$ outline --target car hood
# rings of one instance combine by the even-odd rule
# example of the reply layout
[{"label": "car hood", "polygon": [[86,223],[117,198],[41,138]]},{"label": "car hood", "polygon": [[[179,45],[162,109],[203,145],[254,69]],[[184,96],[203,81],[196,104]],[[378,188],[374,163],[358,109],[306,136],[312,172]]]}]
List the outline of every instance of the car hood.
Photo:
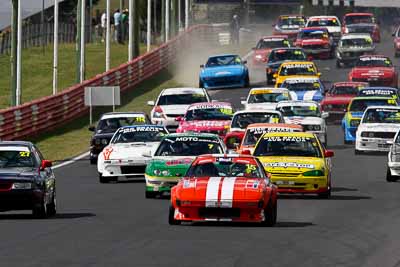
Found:
[{"label": "car hood", "polygon": [[160,171],[167,170],[168,174],[164,175],[160,174],[156,176],[170,177],[174,177],[178,178],[185,175],[192,162],[195,158],[195,156],[155,156],[148,164],[145,171],[146,175],[155,176],[155,171]]},{"label": "car hood", "polygon": [[229,128],[231,121],[229,120],[200,120],[198,121],[182,121],[179,126],[180,129],[191,130],[195,131],[212,130],[223,130]]},{"label": "car hood", "polygon": [[358,131],[369,130],[367,131],[378,132],[397,132],[400,128],[400,123],[363,123],[359,125],[358,130]]},{"label": "car hood", "polygon": [[285,123],[293,124],[308,125],[320,125],[323,123],[323,119],[318,117],[307,117],[293,116],[291,117],[284,117],[285,121]]},{"label": "car hood", "polygon": [[34,177],[38,175],[38,168],[33,168],[29,167],[23,168],[19,167],[21,168],[0,168],[0,181],[9,180],[25,180],[30,181]]},{"label": "car hood", "polygon": [[351,29],[370,29],[375,27],[377,25],[373,23],[357,23],[355,24],[350,24],[345,26],[350,30]]},{"label": "car hood", "polygon": [[186,111],[189,106],[189,104],[185,105],[181,104],[183,105],[162,105],[160,106],[165,114],[176,114],[181,115],[183,116],[186,112]]},{"label": "car hood", "polygon": [[243,74],[244,70],[245,70],[244,66],[240,65],[231,65],[233,66],[228,66],[214,67],[204,68],[201,74],[204,77],[220,77],[232,75],[238,75]]},{"label": "car hood", "polygon": [[291,98],[294,100],[304,100],[321,101],[323,98],[321,91],[317,90],[309,90],[307,91],[303,90],[300,90],[296,91],[290,91]]},{"label": "car hood", "polygon": [[259,158],[263,165],[266,171],[271,173],[278,172],[285,172],[302,173],[306,171],[316,170],[320,170],[324,168],[324,158],[305,157],[285,156],[287,157],[271,156],[261,156],[257,158]]},{"label": "car hood", "polygon": [[103,153],[109,153],[108,158],[109,160],[122,159],[130,158],[143,157],[143,153],[146,152],[150,151],[160,142],[147,142],[145,143],[141,142],[136,142],[138,143],[116,144],[110,145],[106,147],[103,151]]},{"label": "car hood", "polygon": [[271,48],[267,48],[265,49],[258,49],[254,50],[254,56],[257,55],[264,55],[262,56],[266,55],[265,56],[269,54],[270,53],[272,49]]},{"label": "car hood", "polygon": [[178,184],[176,192],[176,197],[181,200],[187,200],[203,202],[209,207],[218,206],[223,207],[226,205],[232,205],[232,201],[259,201],[263,194],[263,190],[265,187],[265,180],[256,178],[234,177],[202,177],[200,178],[183,178]]},{"label": "car hood", "polygon": [[353,77],[390,77],[394,75],[394,69],[390,67],[372,67],[374,68],[368,67],[357,67],[352,69],[351,73]]}]

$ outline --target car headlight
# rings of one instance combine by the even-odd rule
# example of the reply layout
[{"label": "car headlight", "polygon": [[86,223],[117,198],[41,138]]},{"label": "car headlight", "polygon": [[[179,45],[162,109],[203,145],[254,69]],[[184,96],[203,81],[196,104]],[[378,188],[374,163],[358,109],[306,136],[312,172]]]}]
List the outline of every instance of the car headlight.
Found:
[{"label": "car headlight", "polygon": [[101,139],[94,139],[94,144],[99,145],[101,144]]},{"label": "car headlight", "polygon": [[169,176],[170,174],[171,173],[167,170],[164,170],[160,173],[164,176]]},{"label": "car headlight", "polygon": [[324,176],[324,172],[321,170],[311,170],[313,171],[308,171],[303,173],[303,176]]},{"label": "car headlight", "polygon": [[106,139],[101,139],[101,144],[106,145],[108,144],[108,140]]},{"label": "car headlight", "polygon": [[350,122],[350,126],[353,127],[358,127],[359,123],[360,125],[360,120],[351,120]]},{"label": "car headlight", "polygon": [[18,190],[22,190],[31,189],[32,188],[32,184],[28,182],[17,182],[13,183],[11,190],[12,189]]},{"label": "car headlight", "polygon": [[161,173],[161,171],[157,169],[153,171],[154,175],[160,175]]},{"label": "car headlight", "polygon": [[262,59],[263,58],[262,55],[255,55],[255,58],[258,59]]},{"label": "car headlight", "polygon": [[396,153],[392,152],[391,155],[391,161],[394,162],[400,162],[400,153]]},{"label": "car headlight", "polygon": [[321,126],[319,125],[309,125],[305,127],[308,131],[319,131],[321,130]]},{"label": "car headlight", "polygon": [[366,137],[373,138],[374,136],[374,132],[362,132],[361,135],[361,137]]}]

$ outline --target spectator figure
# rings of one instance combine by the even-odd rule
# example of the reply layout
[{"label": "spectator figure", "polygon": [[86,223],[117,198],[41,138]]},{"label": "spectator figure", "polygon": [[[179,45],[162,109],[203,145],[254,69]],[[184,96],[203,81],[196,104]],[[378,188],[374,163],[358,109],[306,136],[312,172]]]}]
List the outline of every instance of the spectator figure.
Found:
[{"label": "spectator figure", "polygon": [[121,24],[121,14],[119,9],[116,9],[116,10],[113,16],[114,16],[114,37],[116,42],[121,43],[122,43],[122,39]]},{"label": "spectator figure", "polygon": [[238,44],[239,42],[239,36],[240,24],[238,15],[234,14],[232,19],[230,23],[230,31],[231,39],[233,44]]},{"label": "spectator figure", "polygon": [[121,16],[121,20],[122,36],[122,41],[123,41],[127,40],[129,25],[129,13],[128,9],[125,9],[122,14]]},{"label": "spectator figure", "polygon": [[105,11],[104,11],[101,16],[101,33],[102,37],[101,38],[101,42],[105,42],[104,41],[106,37],[107,20],[107,15]]}]

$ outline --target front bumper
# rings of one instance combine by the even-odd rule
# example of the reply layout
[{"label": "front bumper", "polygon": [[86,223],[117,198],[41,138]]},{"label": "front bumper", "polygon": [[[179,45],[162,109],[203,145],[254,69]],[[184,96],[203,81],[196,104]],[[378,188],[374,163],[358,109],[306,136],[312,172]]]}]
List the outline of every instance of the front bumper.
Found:
[{"label": "front bumper", "polygon": [[274,177],[273,173],[271,180],[278,188],[278,193],[295,193],[312,194],[316,194],[323,193],[329,190],[328,181],[327,177],[322,176],[318,177],[290,177],[284,176]]},{"label": "front bumper", "polygon": [[388,167],[390,171],[392,176],[400,176],[400,162],[393,162],[389,161],[388,163]]},{"label": "front bumper", "polygon": [[144,176],[145,169],[149,160],[134,160],[136,161],[129,162],[115,163],[105,164],[102,176],[107,177],[129,176]]},{"label": "front bumper", "polygon": [[369,152],[367,151],[376,152],[387,152],[390,150],[391,144],[388,144],[388,141],[392,141],[392,139],[376,138],[357,137],[355,147],[356,150],[360,151],[364,151]]},{"label": "front bumper", "polygon": [[204,83],[203,84],[205,89],[213,89],[232,88],[238,88],[245,87],[245,83],[244,79],[240,81],[228,81],[230,80],[224,81],[215,82],[211,81],[204,81]]},{"label": "front bumper", "polygon": [[303,48],[304,52],[308,55],[313,55],[311,56],[318,55],[329,55],[331,52],[332,51],[331,48],[317,49],[311,49]]},{"label": "front bumper", "polygon": [[162,177],[150,176],[145,174],[146,184],[146,191],[153,192],[161,192],[159,193],[166,192],[170,192],[171,188],[177,184],[180,178],[181,177]]},{"label": "front bumper", "polygon": [[0,211],[19,210],[29,210],[33,209],[36,205],[40,204],[44,195],[42,191],[30,189],[28,190],[14,190],[4,191],[0,192]]}]

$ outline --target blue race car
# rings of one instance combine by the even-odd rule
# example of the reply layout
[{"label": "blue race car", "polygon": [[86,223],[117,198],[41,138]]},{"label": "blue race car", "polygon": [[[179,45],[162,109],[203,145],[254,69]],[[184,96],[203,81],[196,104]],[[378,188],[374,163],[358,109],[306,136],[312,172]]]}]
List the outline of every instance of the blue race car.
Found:
[{"label": "blue race car", "polygon": [[344,143],[348,144],[356,141],[356,132],[359,125],[362,117],[365,110],[368,106],[386,106],[384,105],[393,106],[397,106],[396,100],[390,97],[370,96],[372,97],[356,97],[352,99],[348,106],[347,111],[345,114],[341,124],[344,134]]},{"label": "blue race car", "polygon": [[249,87],[249,74],[248,69],[246,65],[247,61],[243,61],[240,56],[231,54],[226,55],[219,55],[210,57],[205,65],[201,65],[201,69],[199,77],[199,87],[207,89],[212,88],[222,88],[245,87]]},{"label": "blue race car", "polygon": [[281,85],[282,88],[287,88],[290,92],[292,100],[310,100],[318,102],[322,101],[325,89],[322,83],[319,78],[310,77],[306,77],[298,76],[300,77],[287,78]]}]

